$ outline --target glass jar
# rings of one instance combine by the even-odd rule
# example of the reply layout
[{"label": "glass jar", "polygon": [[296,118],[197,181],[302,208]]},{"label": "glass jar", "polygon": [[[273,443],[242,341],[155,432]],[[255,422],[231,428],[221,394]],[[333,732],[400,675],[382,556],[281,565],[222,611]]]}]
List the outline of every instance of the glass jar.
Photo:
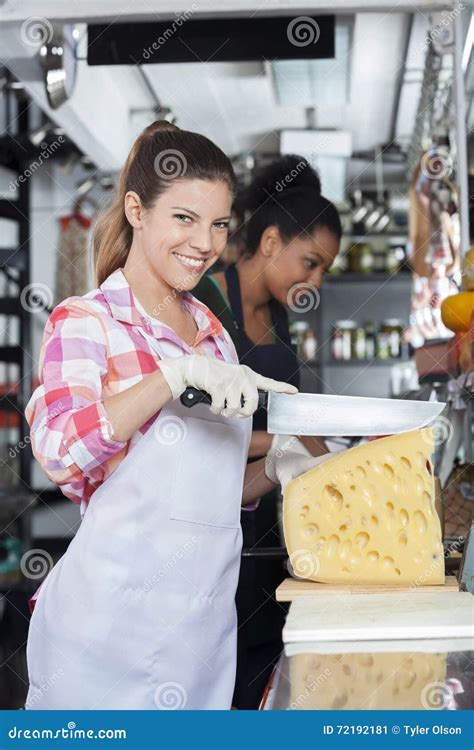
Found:
[{"label": "glass jar", "polygon": [[386,271],[386,251],[378,249],[373,251],[373,271],[378,273],[382,273]]},{"label": "glass jar", "polygon": [[371,361],[375,358],[376,354],[376,331],[375,326],[372,322],[365,323],[365,355],[366,359]]},{"label": "glass jar", "polygon": [[398,271],[400,267],[400,265],[404,258],[404,252],[402,247],[397,245],[390,245],[387,251],[385,260],[386,264],[385,270],[389,273],[394,273]]},{"label": "glass jar", "polygon": [[353,331],[352,340],[352,357],[357,360],[362,360],[366,359],[366,333],[365,329],[361,325]]},{"label": "glass jar", "polygon": [[332,355],[335,360],[350,360],[352,357],[352,341],[353,333],[357,326],[355,322],[351,320],[341,320],[335,322],[333,327],[332,346]]},{"label": "glass jar", "polygon": [[303,356],[306,361],[313,361],[316,359],[317,351],[317,341],[313,330],[309,328],[310,329],[306,330],[303,336],[303,345],[302,343]]},{"label": "glass jar", "polygon": [[390,357],[389,348],[389,338],[387,333],[381,329],[378,331],[377,335],[376,350],[378,358],[386,360]]},{"label": "glass jar", "polygon": [[404,328],[400,320],[396,319],[388,319],[382,322],[381,333],[386,334],[387,340],[388,354],[387,356],[391,358],[399,358],[401,355],[401,350],[402,334]]},{"label": "glass jar", "polygon": [[371,245],[367,243],[354,243],[350,249],[348,254],[349,268],[350,271],[356,273],[369,273],[373,271],[374,261],[374,254]]},{"label": "glass jar", "polygon": [[304,346],[304,340],[306,332],[309,330],[309,324],[304,321],[293,321],[290,326],[291,343],[296,347],[296,351],[298,358],[305,359]]}]

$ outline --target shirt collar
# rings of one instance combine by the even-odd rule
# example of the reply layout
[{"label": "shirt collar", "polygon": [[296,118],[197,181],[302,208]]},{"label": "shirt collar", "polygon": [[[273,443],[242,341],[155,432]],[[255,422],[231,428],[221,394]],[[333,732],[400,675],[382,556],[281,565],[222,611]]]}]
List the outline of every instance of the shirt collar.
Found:
[{"label": "shirt collar", "polygon": [[[112,316],[117,320],[133,325],[143,327],[148,333],[152,333],[156,338],[168,338],[180,340],[172,328],[146,312],[134,294],[121,267],[107,277],[100,287],[103,295],[110,309]],[[222,332],[222,324],[206,305],[199,301],[189,292],[183,292],[183,304],[193,317],[196,322],[198,329],[194,345],[198,344],[205,338],[209,336],[219,336]]]}]

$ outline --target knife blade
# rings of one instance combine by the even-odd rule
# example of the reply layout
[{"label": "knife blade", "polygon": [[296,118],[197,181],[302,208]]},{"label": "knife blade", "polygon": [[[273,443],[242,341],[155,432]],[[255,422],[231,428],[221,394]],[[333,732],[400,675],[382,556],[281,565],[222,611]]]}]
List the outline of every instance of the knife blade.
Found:
[{"label": "knife blade", "polygon": [[[394,434],[428,426],[439,416],[445,407],[444,403],[424,401],[319,394],[299,393],[294,395],[259,391],[259,407],[267,408],[268,416],[267,431],[271,434],[280,434],[326,436],[369,436]],[[180,398],[182,404],[189,408],[198,403],[211,403],[211,397],[206,392],[193,388],[187,388]]]}]

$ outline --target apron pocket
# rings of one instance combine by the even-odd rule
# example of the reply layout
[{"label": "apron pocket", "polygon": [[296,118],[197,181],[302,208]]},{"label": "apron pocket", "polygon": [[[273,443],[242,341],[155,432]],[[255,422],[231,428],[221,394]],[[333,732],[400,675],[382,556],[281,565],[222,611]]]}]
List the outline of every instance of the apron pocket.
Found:
[{"label": "apron pocket", "polygon": [[229,418],[224,422],[208,419],[201,419],[187,416],[183,418],[185,428],[183,437],[177,446],[179,452],[172,489],[170,518],[202,525],[239,529],[244,474],[247,460],[247,444],[243,437],[240,425],[234,425]]}]

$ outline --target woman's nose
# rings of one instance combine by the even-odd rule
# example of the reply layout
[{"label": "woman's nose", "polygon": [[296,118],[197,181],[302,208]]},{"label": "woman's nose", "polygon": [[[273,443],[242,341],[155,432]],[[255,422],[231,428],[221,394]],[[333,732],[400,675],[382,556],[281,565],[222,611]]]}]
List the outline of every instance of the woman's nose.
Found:
[{"label": "woman's nose", "polygon": [[314,269],[309,278],[308,281],[311,285],[317,289],[321,289],[323,278],[323,270],[319,267]]},{"label": "woman's nose", "polygon": [[209,253],[212,249],[212,235],[210,230],[203,227],[204,228],[197,229],[193,234],[190,240],[190,246],[198,250],[202,253]]}]

